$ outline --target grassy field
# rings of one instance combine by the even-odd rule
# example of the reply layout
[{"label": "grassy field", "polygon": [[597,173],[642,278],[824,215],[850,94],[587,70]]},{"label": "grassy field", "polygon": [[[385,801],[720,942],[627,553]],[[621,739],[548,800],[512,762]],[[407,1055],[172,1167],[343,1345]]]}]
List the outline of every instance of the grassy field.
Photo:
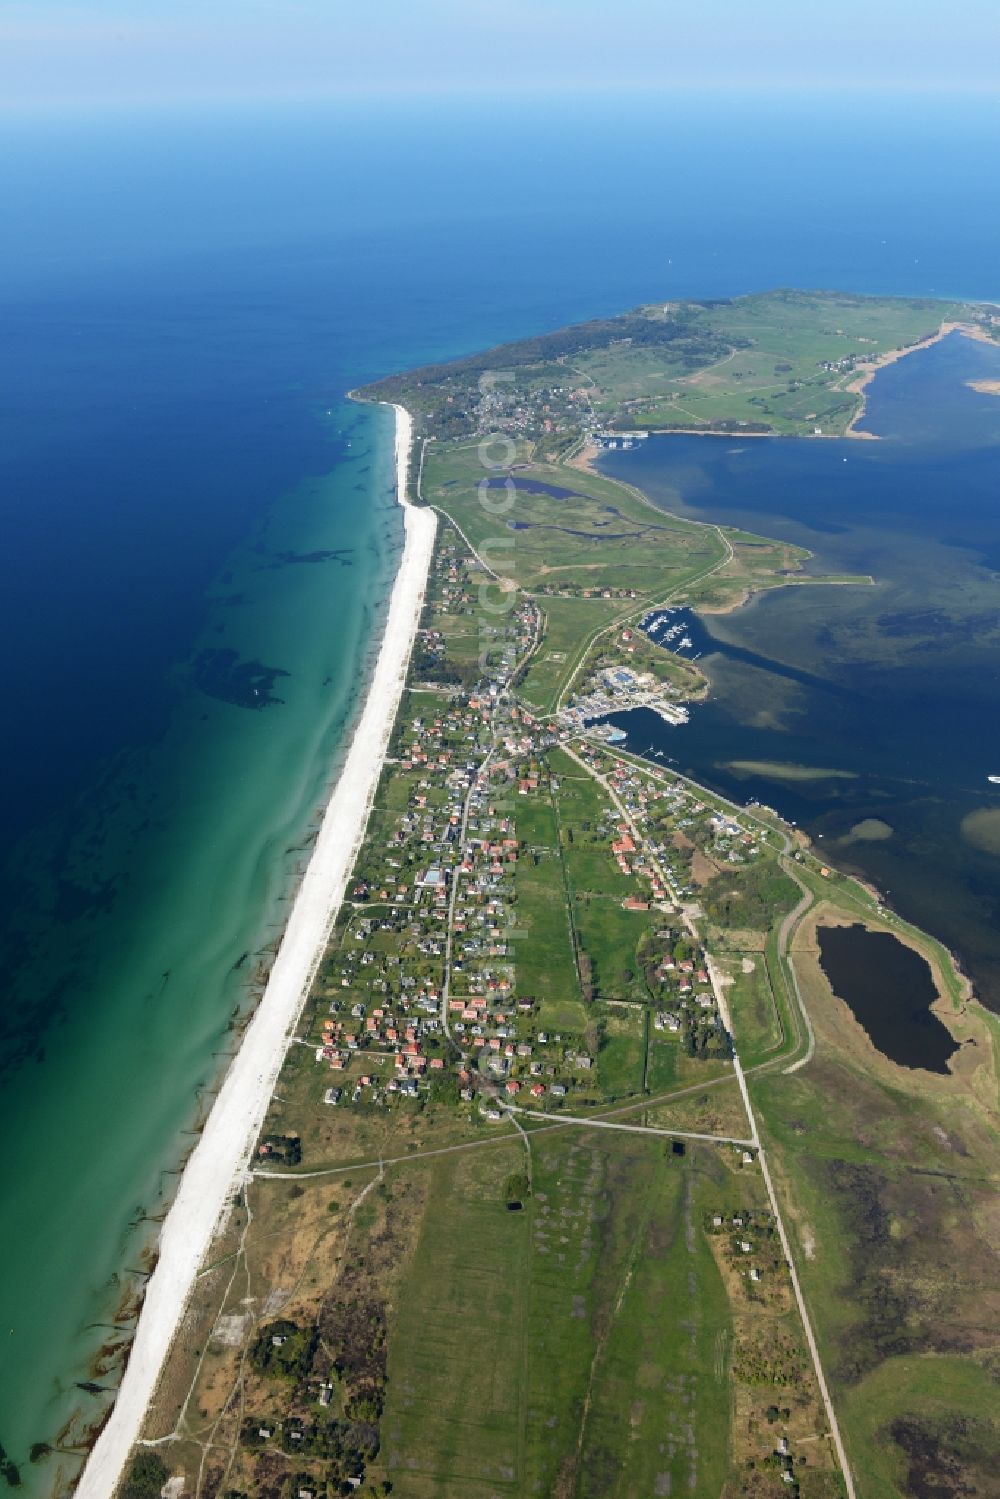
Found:
[{"label": "grassy field", "polygon": [[680,1044],[676,1038],[666,1039],[659,1038],[654,1032],[650,1039],[647,1056],[646,1086],[652,1095],[672,1087],[676,1083],[678,1072],[678,1056]]},{"label": "grassy field", "polygon": [[865,1492],[887,1499],[903,1491],[917,1494],[941,1487],[941,1475],[959,1477],[969,1492],[988,1495],[996,1485],[996,1460],[1000,1442],[995,1375],[982,1364],[946,1355],[890,1358],[853,1390],[844,1405],[859,1463],[865,1475]]},{"label": "grassy field", "polygon": [[543,602],[546,623],[544,643],[532,658],[519,689],[526,701],[545,714],[555,709],[564,684],[579,666],[583,645],[594,633],[633,609],[633,604],[594,598],[570,597],[546,597]]},{"label": "grassy field", "polygon": [[[1000,1452],[1000,1429],[982,1425],[989,1413],[984,1374],[997,1357],[995,1330],[1000,1313],[1000,1270],[996,1234],[998,1120],[991,1026],[972,1008],[951,1009],[948,996],[937,1012],[964,1046],[950,1074],[928,1074],[896,1066],[876,1051],[841,1001],[833,997],[813,955],[812,916],[793,943],[793,958],[816,1037],[815,1057],[793,1076],[764,1070],[749,1082],[781,1194],[787,1205],[797,1258],[862,1499],[886,1499],[901,1492],[921,1493],[949,1471],[968,1480],[983,1470],[983,1452]],[[824,880],[825,911],[838,909]]]},{"label": "grassy field", "polygon": [[[681,582],[724,555],[714,528],[683,521],[660,511],[629,488],[604,477],[549,464],[531,463],[526,447],[512,476],[513,492],[502,495],[505,511],[498,515],[478,488],[485,475],[475,446],[431,446],[423,468],[422,496],[451,516],[486,562],[497,572],[532,590],[543,587],[593,591],[634,589],[653,595],[666,591],[674,580]],[[540,485],[550,486],[556,493],[541,491]]]},{"label": "grassy field", "polygon": [[[656,303],[610,319],[597,320],[379,382],[363,394],[373,399],[404,401],[416,414],[419,428],[436,436],[460,438],[478,430],[488,411],[482,404],[482,379],[489,389],[488,417],[508,423],[553,450],[586,428],[716,430],[736,433],[841,434],[859,409],[857,382],[882,356],[932,338],[945,322],[975,323],[992,332],[987,311],[978,305],[925,299],[875,298],[829,292],[780,290],[710,303]],[[491,377],[503,369],[502,387]]]},{"label": "grassy field", "polygon": [[720,1490],[728,1472],[727,1296],[699,1223],[722,1170],[708,1151],[678,1161],[658,1142],[590,1133],[531,1140],[533,1193],[522,1212],[507,1213],[503,1200],[502,1174],[517,1158],[492,1155],[489,1173],[471,1162],[435,1166],[431,1193],[437,1209],[425,1215],[407,1283],[408,1295],[393,1324],[383,1457],[396,1491],[406,1495],[621,1495]]},{"label": "grassy field", "polygon": [[524,1462],[521,1375],[528,1316],[528,1268],[531,1226],[528,1214],[507,1212],[503,1187],[508,1176],[524,1168],[524,1151],[518,1143],[491,1153],[488,1161],[451,1156],[432,1168],[427,1189],[436,1209],[424,1216],[405,1288],[391,1327],[388,1405],[384,1422],[382,1460],[398,1491],[415,1495],[458,1492],[484,1496],[516,1473]]},{"label": "grassy field", "polygon": [[785,1041],[786,1029],[781,1020],[781,1011],[770,976],[766,952],[758,950],[745,950],[739,955],[720,961],[719,967],[732,982],[726,986],[727,999],[739,1043],[740,1055],[745,1067],[750,1067],[773,1056]]},{"label": "grassy field", "polygon": [[599,1087],[607,1098],[623,1098],[641,1093],[645,1071],[648,1017],[645,1011],[634,1006],[618,1006],[596,1005],[592,1008],[603,1031],[597,1059],[597,1074]]},{"label": "grassy field", "polygon": [[555,812],[549,797],[540,794],[526,799],[518,809],[517,832],[526,846],[518,862],[515,879],[517,930],[519,935],[515,943],[519,991],[540,1003],[540,1022],[544,1025],[567,1025],[571,1016],[577,1019],[573,1029],[581,1030],[584,1022],[566,896],[565,882]]},{"label": "grassy field", "polygon": [[648,1000],[637,957],[637,947],[641,936],[649,925],[649,914],[623,910],[619,900],[591,894],[582,895],[576,890],[574,916],[580,935],[581,949],[588,954],[592,962],[595,993],[603,1000],[623,999]]},{"label": "grassy field", "polygon": [[748,1139],[749,1127],[741,1096],[731,1067],[721,1063],[700,1063],[700,1071],[706,1075],[697,1079],[703,1086],[682,1095],[672,1102],[668,1100],[651,1106],[644,1111],[643,1120],[652,1127],[718,1135],[735,1139]]}]

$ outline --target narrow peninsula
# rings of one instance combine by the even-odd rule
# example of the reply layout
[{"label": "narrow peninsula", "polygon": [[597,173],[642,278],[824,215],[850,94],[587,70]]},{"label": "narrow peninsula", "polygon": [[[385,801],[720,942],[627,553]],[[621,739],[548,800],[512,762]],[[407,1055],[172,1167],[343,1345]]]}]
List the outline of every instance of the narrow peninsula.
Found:
[{"label": "narrow peninsula", "polygon": [[[800,548],[671,514],[589,465],[593,452],[662,430],[823,437],[855,431],[872,371],[952,329],[997,340],[1000,312],[985,306],[785,291],[727,301],[659,303],[380,381],[355,395],[398,406],[399,456],[407,541],[375,682],[264,999],[172,1207],[121,1394],[77,1492],[310,1499],[343,1494],[497,1496],[700,1495],[733,1499],[881,1499],[920,1492],[920,1473],[949,1472],[961,1492],[988,1492],[1000,1443],[996,1409],[997,1024],[941,945],[831,865],[769,807],[731,803],[661,763],[627,753],[609,715],[642,705],[681,731],[710,686],[682,644],[686,612],[733,609],[759,590],[870,581],[805,573]],[[946,1043],[927,1066],[894,1060],[831,979],[831,956],[872,939],[898,950]]]}]

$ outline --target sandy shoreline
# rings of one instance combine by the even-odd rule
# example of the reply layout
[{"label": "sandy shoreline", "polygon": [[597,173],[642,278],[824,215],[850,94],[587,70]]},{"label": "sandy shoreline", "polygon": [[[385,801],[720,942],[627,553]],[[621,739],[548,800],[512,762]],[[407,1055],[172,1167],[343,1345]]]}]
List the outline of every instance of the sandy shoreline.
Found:
[{"label": "sandy shoreline", "polygon": [[858,424],[865,417],[867,406],[866,389],[881,370],[913,353],[928,349],[955,331],[973,340],[989,343],[995,342],[981,328],[974,324],[957,322],[944,322],[935,333],[920,341],[886,353],[866,363],[853,380],[847,384],[846,391],[862,396],[860,407],[846,429],[845,435],[851,438],[865,440],[878,440],[876,434],[857,430]]},{"label": "sandy shoreline", "polygon": [[399,703],[422,606],[436,531],[434,512],[411,505],[405,492],[413,423],[404,408],[395,405],[397,498],[404,509],[404,550],[392,591],[383,640],[367,696],[262,998],[229,1069],[199,1141],[186,1166],[160,1236],[157,1265],[149,1281],[122,1384],[110,1416],[87,1461],[76,1491],[80,1499],[109,1499],[140,1430],[202,1261],[259,1134],[290,1038],[321,959],[364,833]]}]

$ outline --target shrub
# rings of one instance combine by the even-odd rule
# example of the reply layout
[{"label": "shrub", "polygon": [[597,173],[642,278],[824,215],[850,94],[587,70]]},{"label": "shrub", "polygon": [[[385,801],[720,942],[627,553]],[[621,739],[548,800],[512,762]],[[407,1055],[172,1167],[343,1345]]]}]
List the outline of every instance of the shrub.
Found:
[{"label": "shrub", "polygon": [[160,1492],[169,1475],[168,1468],[158,1453],[150,1451],[140,1451],[133,1460],[122,1490],[122,1499],[159,1499]]}]

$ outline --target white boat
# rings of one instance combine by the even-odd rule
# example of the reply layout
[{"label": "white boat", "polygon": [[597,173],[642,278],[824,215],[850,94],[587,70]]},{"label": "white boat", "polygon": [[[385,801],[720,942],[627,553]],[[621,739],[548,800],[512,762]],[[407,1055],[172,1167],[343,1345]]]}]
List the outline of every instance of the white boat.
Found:
[{"label": "white boat", "polygon": [[990,783],[995,784],[1000,784],[1000,775],[992,774],[987,777],[987,778]]}]

